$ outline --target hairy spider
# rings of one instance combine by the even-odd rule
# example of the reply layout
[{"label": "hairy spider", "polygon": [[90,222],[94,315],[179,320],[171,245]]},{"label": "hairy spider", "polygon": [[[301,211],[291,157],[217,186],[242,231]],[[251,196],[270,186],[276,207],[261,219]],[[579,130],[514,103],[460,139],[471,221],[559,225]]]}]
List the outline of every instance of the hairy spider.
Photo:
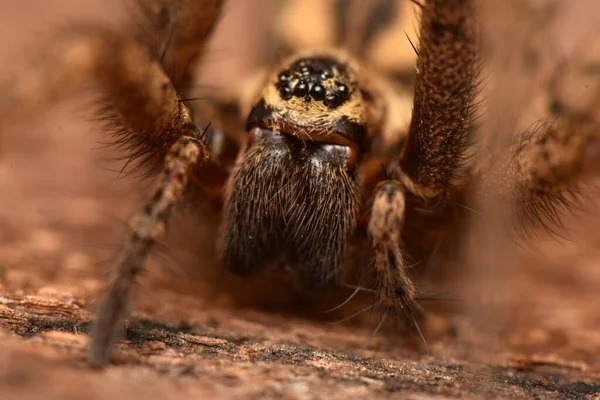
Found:
[{"label": "hairy spider", "polygon": [[137,0],[131,25],[122,31],[96,26],[69,27],[58,33],[19,78],[6,83],[0,96],[0,118],[8,120],[13,110],[36,110],[93,78],[107,99],[103,114],[115,127],[116,144],[158,177],[143,211],[133,220],[132,231],[118,265],[118,272],[105,296],[94,325],[89,362],[99,367],[108,361],[112,343],[121,330],[133,286],[154,244],[163,234],[173,208],[193,190],[218,198],[223,219],[217,244],[225,267],[238,274],[251,275],[280,262],[306,290],[330,288],[341,283],[345,274],[366,267],[353,258],[360,253],[372,259],[377,308],[385,312],[412,312],[420,295],[408,272],[409,265],[425,259],[460,224],[462,207],[476,205],[483,214],[501,204],[499,214],[517,222],[510,227],[526,228],[536,220],[555,222],[555,209],[568,204],[582,175],[591,170],[594,124],[579,113],[566,112],[558,123],[524,136],[491,156],[476,156],[471,152],[480,70],[476,0],[413,0],[413,4],[420,12],[414,96],[402,91],[400,82],[412,80],[406,72],[385,70],[367,49],[380,28],[395,21],[403,2],[350,0],[326,3],[337,9],[336,31],[322,49],[300,49],[303,44],[285,43],[290,54],[248,85],[253,88],[233,102],[216,100],[211,106],[221,116],[209,122],[204,105],[191,109],[186,101],[192,87],[195,69],[222,10],[223,0]]}]

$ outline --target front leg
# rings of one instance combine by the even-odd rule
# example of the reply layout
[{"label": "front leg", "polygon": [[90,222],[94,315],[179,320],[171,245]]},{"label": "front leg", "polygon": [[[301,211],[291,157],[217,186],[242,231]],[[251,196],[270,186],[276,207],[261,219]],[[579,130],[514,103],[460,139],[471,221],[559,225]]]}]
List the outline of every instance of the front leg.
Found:
[{"label": "front leg", "polygon": [[413,305],[416,297],[416,288],[407,271],[406,255],[402,248],[401,236],[405,218],[405,190],[401,182],[397,180],[384,180],[377,185],[370,220],[368,226],[368,233],[372,244],[375,250],[375,258],[374,265],[379,282],[377,295],[380,307],[387,311],[397,311],[402,310]]},{"label": "front leg", "polygon": [[134,219],[131,234],[128,240],[115,277],[100,307],[93,329],[89,358],[90,363],[94,366],[99,367],[103,366],[109,359],[112,342],[121,332],[123,320],[127,312],[130,295],[137,276],[143,271],[143,267],[153,245],[164,233],[166,224],[173,206],[182,198],[191,174],[195,168],[203,164],[208,158],[206,148],[201,140],[195,127],[190,125],[187,133],[179,138],[171,147],[165,158],[163,169],[157,180],[150,200],[146,203],[143,213]]},{"label": "front leg", "polygon": [[[172,82],[175,76],[166,72],[160,64],[166,59],[185,63],[185,74],[197,58],[219,14],[221,1],[149,1],[139,2],[148,5],[163,5],[171,19],[172,28],[182,30],[174,35],[176,40],[161,59],[157,59],[151,47],[134,34],[95,26],[74,26],[65,28],[52,36],[48,43],[29,59],[14,78],[5,82],[0,91],[0,124],[4,125],[40,113],[49,106],[80,91],[90,81],[94,81],[109,104],[109,118],[117,127],[116,145],[125,151],[130,160],[140,158],[148,163],[158,173],[157,182],[150,198],[143,211],[133,222],[133,231],[128,241],[114,280],[102,304],[93,330],[90,357],[91,364],[98,367],[108,362],[112,343],[120,331],[133,285],[157,239],[162,236],[172,208],[183,196],[191,177],[208,159],[208,151],[186,105],[178,94],[178,88],[184,90],[187,86]],[[190,15],[199,16],[192,26],[188,26]],[[145,22],[149,27],[154,21],[149,19]],[[186,15],[185,10],[188,4],[190,13]]]},{"label": "front leg", "polygon": [[[369,228],[369,232],[375,252],[375,264],[380,281],[379,300],[387,309],[404,310],[415,305],[417,291],[407,272],[406,255],[415,256],[423,250],[414,248],[425,244],[426,251],[431,251],[427,244],[439,234],[428,226],[433,224],[438,227],[439,220],[448,210],[448,199],[453,193],[452,187],[464,162],[470,124],[474,114],[474,100],[479,70],[477,49],[476,8],[473,0],[430,0],[419,4],[422,10],[419,46],[417,50],[417,74],[412,118],[406,143],[402,152],[390,166],[395,180],[386,180],[377,185],[373,193],[374,201]],[[411,232],[411,238],[418,236],[419,244],[402,242],[404,231]]]},{"label": "front leg", "polygon": [[422,10],[419,46],[417,50],[417,70],[412,118],[407,143],[401,156],[400,165],[405,177],[403,181],[410,191],[427,199],[438,197],[444,199],[465,161],[465,153],[468,143],[468,133],[475,114],[474,98],[478,80],[479,65],[478,56],[478,43],[476,23],[476,8],[473,0],[428,0],[421,6]]}]

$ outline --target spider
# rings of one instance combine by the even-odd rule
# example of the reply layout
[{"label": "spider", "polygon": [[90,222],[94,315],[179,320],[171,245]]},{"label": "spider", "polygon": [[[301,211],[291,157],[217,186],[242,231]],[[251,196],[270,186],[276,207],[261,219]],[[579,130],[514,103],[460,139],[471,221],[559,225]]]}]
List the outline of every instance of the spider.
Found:
[{"label": "spider", "polygon": [[409,266],[427,258],[442,240],[450,238],[465,217],[462,209],[475,204],[482,213],[491,212],[516,222],[509,229],[526,228],[537,220],[556,222],[555,209],[569,204],[581,177],[593,167],[594,125],[578,113],[565,112],[560,122],[518,138],[513,144],[492,155],[472,154],[481,66],[476,0],[412,0],[421,15],[417,41],[408,40],[416,55],[412,110],[406,118],[406,94],[399,90],[395,77],[372,65],[365,49],[378,24],[384,23],[402,2],[378,0],[361,12],[362,1],[339,1],[339,37],[344,38],[330,48],[293,50],[252,83],[235,101],[216,101],[208,107],[220,116],[209,121],[205,106],[191,107],[188,96],[193,86],[195,69],[223,9],[222,0],[137,0],[131,24],[124,31],[95,26],[72,26],[56,34],[45,51],[32,61],[25,77],[6,83],[0,96],[0,116],[8,120],[10,109],[33,110],[93,77],[107,100],[102,114],[114,127],[115,143],[157,179],[143,209],[132,221],[132,231],[95,320],[89,358],[92,365],[100,367],[108,363],[112,344],[122,329],[132,289],[156,241],[164,235],[171,211],[193,191],[218,198],[222,221],[216,242],[225,268],[239,275],[256,275],[270,265],[283,265],[305,290],[335,288],[351,271],[365,267],[354,259],[356,254],[367,254],[375,279],[376,306],[384,312],[406,312],[415,308],[420,293],[408,272]]}]

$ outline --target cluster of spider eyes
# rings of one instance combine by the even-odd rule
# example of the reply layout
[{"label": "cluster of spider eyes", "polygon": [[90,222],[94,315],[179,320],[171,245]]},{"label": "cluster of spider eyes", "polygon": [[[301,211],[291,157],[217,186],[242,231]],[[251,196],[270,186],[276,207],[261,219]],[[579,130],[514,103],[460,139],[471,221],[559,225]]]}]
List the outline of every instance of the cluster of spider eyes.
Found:
[{"label": "cluster of spider eyes", "polygon": [[[300,68],[300,74],[290,74],[289,72],[282,72],[278,77],[278,86],[281,97],[285,100],[289,100],[292,96],[302,98],[308,101],[312,98],[317,101],[322,101],[327,107],[332,108],[338,107],[346,101],[349,95],[348,87],[344,84],[339,82],[335,82],[333,88],[328,90],[320,83],[332,77],[328,71],[324,71],[319,74],[315,82],[315,71],[307,65]],[[296,75],[301,75],[297,78],[296,79]]]}]

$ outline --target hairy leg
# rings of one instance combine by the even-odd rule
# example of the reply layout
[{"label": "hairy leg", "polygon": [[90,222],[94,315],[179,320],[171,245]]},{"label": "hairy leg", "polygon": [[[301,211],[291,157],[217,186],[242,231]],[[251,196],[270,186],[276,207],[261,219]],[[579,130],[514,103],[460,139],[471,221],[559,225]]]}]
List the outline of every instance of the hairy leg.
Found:
[{"label": "hairy leg", "polygon": [[401,182],[396,180],[386,180],[379,183],[376,188],[376,194],[372,208],[371,216],[368,226],[368,233],[375,251],[374,267],[379,279],[378,295],[380,304],[384,310],[399,311],[412,305],[415,300],[416,289],[407,272],[406,258],[402,248],[401,235],[405,218],[405,191]]},{"label": "hairy leg", "polygon": [[[106,101],[100,116],[116,137],[115,144],[126,152],[130,161],[137,160],[159,169],[163,159],[170,147],[186,128],[189,111],[180,99],[181,90],[189,90],[193,69],[220,14],[222,0],[193,1],[189,0],[138,0],[132,13],[136,22],[122,30],[110,29],[105,27],[76,25],[67,26],[55,33],[28,58],[18,65],[13,78],[0,85],[0,127],[12,122],[25,120],[42,113],[52,105],[79,92],[91,82],[95,82]],[[161,64],[177,68],[163,68]]]},{"label": "hairy leg", "polygon": [[117,273],[100,307],[95,323],[93,332],[89,358],[90,363],[94,366],[99,367],[103,366],[109,359],[112,343],[119,335],[122,328],[122,323],[128,309],[128,303],[135,279],[143,271],[143,266],[154,243],[164,234],[165,228],[171,209],[181,199],[189,180],[190,173],[199,165],[203,164],[208,158],[206,149],[199,136],[198,131],[191,127],[188,132],[177,139],[168,152],[164,162],[163,172],[158,178],[151,198],[146,205],[143,213],[133,220],[132,231],[119,264]]},{"label": "hairy leg", "polygon": [[580,206],[579,196],[582,184],[600,173],[600,115],[598,111],[600,104],[600,71],[597,67],[600,56],[600,40],[585,45],[580,55],[576,53],[556,70],[550,84],[549,107],[554,120],[520,136],[512,146],[482,161],[479,171],[478,195],[484,200],[483,205],[490,201],[499,201],[511,207],[505,207],[505,213],[513,213],[506,219],[515,222],[506,228],[519,230],[524,234],[530,233],[530,228],[540,223],[553,233],[561,233],[561,213]]},{"label": "hairy leg", "polygon": [[[94,81],[108,102],[108,119],[116,125],[117,144],[125,150],[130,160],[141,157],[159,172],[154,190],[142,213],[132,222],[132,230],[111,286],[102,303],[94,328],[89,361],[96,366],[102,366],[108,360],[112,343],[119,332],[136,276],[141,272],[146,259],[154,243],[163,233],[172,207],[182,198],[190,177],[208,158],[208,152],[202,137],[171,79],[148,45],[120,31],[94,26],[71,26],[57,33],[27,61],[14,78],[3,85],[0,94],[0,123],[4,124],[38,114],[47,107],[77,92],[90,81]],[[162,4],[169,10],[178,10],[171,21],[174,29],[181,29],[176,41],[165,54],[174,62],[187,61],[185,72],[190,73],[188,67],[197,57],[219,13],[220,2],[182,1],[176,2],[146,2],[145,5]],[[207,14],[192,23],[188,18],[205,10]],[[191,5],[189,14],[182,8]]]},{"label": "hairy leg", "polygon": [[159,164],[170,147],[187,128],[186,124],[190,123],[190,113],[183,103],[179,101],[177,93],[159,64],[153,60],[141,46],[114,31],[100,27],[79,27],[65,29],[55,35],[43,49],[29,59],[14,78],[3,84],[0,96],[0,123],[5,124],[15,121],[20,121],[39,114],[52,105],[81,91],[89,81],[94,81],[110,104],[111,121],[117,126],[117,144],[125,150],[130,158],[149,157],[149,161]]},{"label": "hairy leg", "polygon": [[133,12],[137,22],[133,25],[132,37],[139,43],[146,47],[154,59],[160,61],[175,88],[182,96],[186,96],[192,82],[194,70],[199,62],[207,43],[207,39],[211,34],[220,15],[224,0],[136,0]]},{"label": "hairy leg", "polygon": [[398,310],[411,306],[416,299],[416,289],[406,270],[405,249],[413,255],[415,243],[404,243],[402,236],[403,230],[419,232],[419,243],[438,242],[437,232],[429,228],[440,225],[440,215],[445,215],[448,200],[457,177],[461,174],[468,142],[468,133],[475,112],[473,103],[478,79],[478,66],[476,16],[476,8],[473,0],[429,0],[418,4],[422,11],[419,43],[417,51],[417,73],[412,118],[407,138],[402,152],[392,165],[393,180],[382,181],[375,189],[369,232],[375,251],[375,266],[380,279],[379,298],[386,307]]},{"label": "hairy leg", "polygon": [[413,193],[427,198],[444,197],[448,193],[464,162],[466,148],[468,144],[468,132],[475,113],[473,102],[478,80],[478,57],[476,17],[476,8],[473,0],[429,0],[422,3],[421,26],[419,36],[416,83],[412,118],[407,143],[401,156],[400,165],[405,177],[405,186]]},{"label": "hairy leg", "polygon": [[578,207],[580,186],[586,177],[597,175],[600,170],[600,164],[597,154],[600,149],[600,142],[597,136],[600,124],[587,122],[561,121],[554,124],[545,126],[520,138],[511,148],[488,161],[489,165],[482,170],[480,180],[476,189],[484,204],[499,205],[504,209],[500,216],[514,223],[505,227],[511,230],[515,229],[525,234],[530,233],[532,228],[540,222],[551,233],[560,234],[562,211],[567,211]]}]

